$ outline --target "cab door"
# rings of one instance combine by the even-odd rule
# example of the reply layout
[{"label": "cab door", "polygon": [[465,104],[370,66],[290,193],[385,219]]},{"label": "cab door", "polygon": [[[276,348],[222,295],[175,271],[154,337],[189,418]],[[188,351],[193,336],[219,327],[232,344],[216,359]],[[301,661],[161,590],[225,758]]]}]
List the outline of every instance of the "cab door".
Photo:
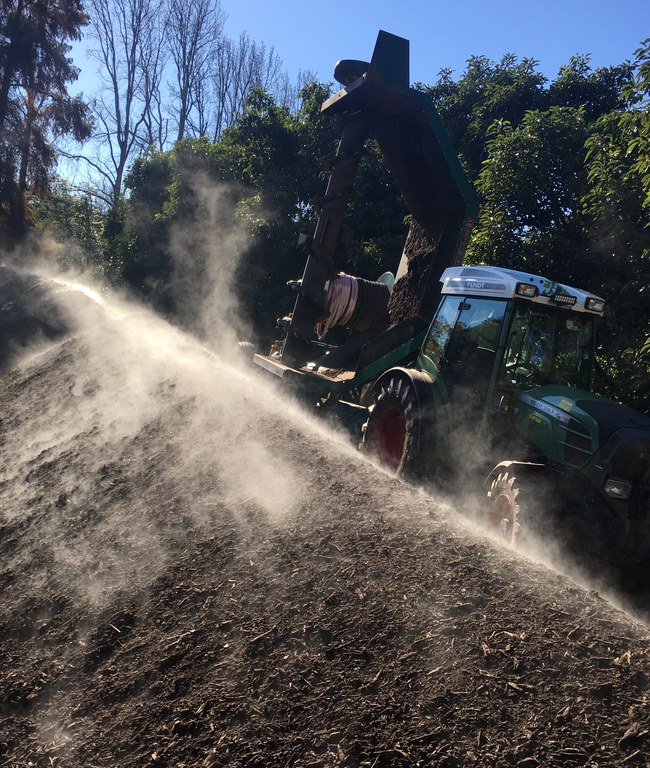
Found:
[{"label": "cab door", "polygon": [[429,331],[423,347],[423,354],[439,372],[446,388],[451,412],[453,428],[468,427],[476,431],[482,421],[489,390],[495,371],[498,345],[507,305],[507,300],[477,297],[445,296]]}]

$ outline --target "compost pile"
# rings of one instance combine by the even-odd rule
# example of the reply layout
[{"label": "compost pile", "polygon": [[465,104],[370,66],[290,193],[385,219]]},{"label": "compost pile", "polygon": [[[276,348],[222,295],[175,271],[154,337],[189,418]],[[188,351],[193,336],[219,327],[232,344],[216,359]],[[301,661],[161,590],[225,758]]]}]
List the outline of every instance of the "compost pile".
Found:
[{"label": "compost pile", "polygon": [[650,748],[650,630],[589,589],[486,538],[453,508],[382,473],[272,390],[153,318],[107,308],[105,321],[79,322],[65,336],[39,339],[6,362],[0,377],[0,586],[0,766],[224,766],[233,767],[302,766],[645,766]]}]

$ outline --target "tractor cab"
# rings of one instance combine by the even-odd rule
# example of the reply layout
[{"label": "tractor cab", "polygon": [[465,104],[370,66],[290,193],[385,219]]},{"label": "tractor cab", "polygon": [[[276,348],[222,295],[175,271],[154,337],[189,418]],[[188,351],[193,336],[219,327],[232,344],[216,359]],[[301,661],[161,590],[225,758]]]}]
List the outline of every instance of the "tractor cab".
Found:
[{"label": "tractor cab", "polygon": [[595,319],[603,313],[604,303],[601,299],[574,288],[537,276],[502,268],[478,266],[448,268],[442,275],[442,300],[423,343],[416,367],[432,376],[438,406],[449,406],[456,432],[476,431],[492,425],[490,432],[502,433],[498,425],[511,410],[520,393],[540,386],[561,388],[572,387],[587,390],[591,383],[594,359]]}]

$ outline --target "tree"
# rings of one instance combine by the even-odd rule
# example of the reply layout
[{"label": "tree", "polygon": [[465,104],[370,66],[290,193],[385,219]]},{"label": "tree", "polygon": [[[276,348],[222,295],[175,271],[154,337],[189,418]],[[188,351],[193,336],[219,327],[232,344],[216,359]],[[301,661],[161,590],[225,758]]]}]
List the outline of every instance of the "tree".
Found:
[{"label": "tree", "polygon": [[538,62],[533,59],[526,58],[520,61],[512,54],[506,54],[497,65],[484,56],[473,56],[468,59],[465,72],[457,82],[452,81],[450,70],[442,70],[435,86],[421,88],[431,96],[472,179],[476,178],[486,154],[487,131],[495,120],[507,121],[515,126],[519,124],[527,110],[541,109],[546,105],[544,85],[547,79],[536,70]]},{"label": "tree", "polygon": [[167,144],[169,134],[167,109],[162,89],[162,83],[165,69],[168,58],[168,51],[164,44],[166,21],[165,14],[158,14],[151,24],[149,35],[144,36],[141,43],[140,64],[142,75],[138,94],[143,106],[143,146],[147,148],[155,148],[159,151],[163,150]]},{"label": "tree", "polygon": [[286,92],[286,76],[282,70],[282,63],[273,48],[267,50],[266,46],[251,40],[246,33],[242,33],[237,41],[224,39],[213,62],[210,80],[212,91],[204,93],[203,110],[203,126],[212,125],[211,137],[213,141],[218,140],[226,128],[234,123],[243,112],[245,103],[251,90],[256,88],[261,89],[272,95],[277,89]]},{"label": "tree", "polygon": [[161,66],[160,47],[162,43],[158,22],[159,5],[152,0],[92,0],[92,35],[98,47],[92,51],[100,66],[100,75],[103,87],[97,97],[95,110],[98,126],[94,139],[100,151],[95,160],[88,160],[107,185],[104,195],[105,202],[113,204],[123,192],[123,181],[129,162],[137,151],[144,151],[151,136],[151,131],[146,130],[147,119],[151,120],[154,91],[160,81],[157,69]]},{"label": "tree", "polygon": [[56,158],[54,142],[64,134],[80,140],[87,136],[90,129],[86,105],[79,99],[71,98],[67,92],[67,84],[75,80],[78,73],[67,57],[70,47],[67,41],[79,39],[81,27],[88,22],[81,0],[6,0],[0,10],[0,193],[2,200],[0,219],[4,232],[14,236],[22,234],[26,225],[25,194],[29,190],[40,196],[47,192]]},{"label": "tree", "polygon": [[583,108],[588,122],[623,106],[622,90],[629,77],[629,65],[591,70],[588,56],[573,56],[569,64],[561,68],[556,80],[547,87],[547,79],[537,70],[538,62],[530,57],[519,60],[512,54],[507,54],[496,64],[483,56],[473,56],[468,59],[465,72],[457,82],[453,81],[450,70],[442,70],[434,87],[418,86],[431,95],[472,180],[477,178],[483,161],[487,156],[488,131],[494,121],[506,121],[515,128],[519,126],[527,112],[533,110],[544,111],[553,106]]},{"label": "tree", "polygon": [[630,173],[639,178],[644,191],[643,207],[650,212],[650,38],[647,38],[635,52],[635,56],[632,79],[623,87],[623,93],[627,101],[628,110],[620,116],[619,123],[627,143],[627,154],[631,159]]},{"label": "tree", "polygon": [[645,411],[650,403],[647,370],[641,363],[640,355],[650,313],[650,234],[644,200],[643,168],[649,167],[643,160],[644,111],[638,108],[638,85],[633,88],[630,68],[598,70],[594,77],[575,59],[551,87],[555,99],[572,104],[526,112],[518,126],[499,120],[490,126],[487,154],[476,185],[483,201],[480,220],[467,252],[469,261],[484,261],[548,276],[588,290],[607,299],[607,311],[600,338],[599,358],[604,370],[599,385],[604,394],[624,399]]},{"label": "tree", "polygon": [[[93,52],[99,66],[101,85],[94,104],[98,129],[93,137],[97,156],[84,158],[105,185],[101,198],[110,206],[124,191],[124,180],[130,164],[137,156],[153,147],[158,151],[169,149],[170,143],[209,135],[214,141],[241,115],[247,95],[255,87],[283,93],[288,100],[295,99],[295,90],[290,87],[280,59],[273,49],[252,41],[243,33],[236,43],[223,37],[224,15],[218,0],[165,0],[162,5],[152,0],[90,0],[93,6],[92,33],[96,46]],[[163,86],[164,74],[171,75],[167,90]]]},{"label": "tree", "polygon": [[190,126],[194,127],[192,116],[197,112],[198,128],[195,135],[205,135],[208,127],[205,123],[204,94],[212,62],[219,59],[219,53],[223,44],[222,33],[225,18],[219,3],[214,0],[169,0],[169,9],[166,27],[166,39],[174,66],[173,106],[177,119],[176,141],[181,141],[185,137]]},{"label": "tree", "polygon": [[43,230],[64,246],[57,252],[57,262],[62,268],[91,269],[105,276],[104,269],[105,263],[102,257],[101,241],[104,224],[104,217],[94,204],[89,195],[80,195],[65,182],[59,181],[53,183],[50,193],[35,207],[35,225],[38,230]]},{"label": "tree", "polygon": [[[174,285],[179,273],[175,257],[177,233],[183,232],[182,247],[193,258],[191,268],[183,264],[184,281],[191,281],[196,306],[207,287],[207,281],[197,278],[209,270],[208,261],[219,249],[207,254],[200,233],[215,229],[232,232],[235,225],[250,247],[238,260],[222,264],[225,274],[236,264],[235,291],[254,327],[272,333],[276,313],[293,299],[286,287],[287,279],[299,276],[305,258],[295,249],[299,233],[314,228],[307,200],[321,187],[313,188],[312,179],[318,179],[319,159],[332,145],[332,134],[327,131],[327,147],[317,148],[319,132],[310,122],[318,113],[314,106],[296,117],[285,107],[278,106],[268,93],[253,88],[245,102],[243,112],[215,144],[204,138],[179,141],[170,152],[151,151],[135,161],[126,179],[129,198],[124,200],[123,217],[113,217],[110,234],[113,254],[119,253],[124,279],[163,311],[173,313],[177,320],[191,324],[191,313]],[[221,212],[206,199],[205,190],[220,202]],[[223,222],[223,211],[230,211],[230,225]],[[312,139],[305,150],[301,142],[308,134]],[[213,246],[224,238],[212,237]]]},{"label": "tree", "polygon": [[236,214],[238,225],[248,235],[249,247],[239,258],[234,280],[241,305],[255,332],[272,331],[277,312],[288,307],[292,297],[286,287],[287,280],[300,276],[304,261],[296,247],[305,214],[304,188],[300,181],[306,160],[302,153],[298,126],[295,118],[286,107],[279,106],[268,92],[254,87],[245,100],[242,113],[224,133],[216,146],[217,155],[220,159],[219,176],[237,189]]},{"label": "tree", "polygon": [[625,381],[629,400],[639,409],[650,411],[650,250],[650,40],[646,40],[635,53],[631,77],[622,89],[626,107],[601,116],[594,124],[586,144],[589,188],[584,198],[584,205],[590,221],[590,251],[606,268],[597,270],[603,280],[603,290],[611,293],[613,299],[608,310],[609,330],[601,349],[601,358],[607,373],[606,387],[612,392],[612,382]]},{"label": "tree", "polygon": [[588,55],[572,56],[568,65],[561,66],[558,76],[548,89],[548,103],[557,106],[584,107],[586,119],[590,122],[609,112],[622,110],[625,106],[624,89],[630,78],[630,65],[626,64],[591,70]]},{"label": "tree", "polygon": [[[574,58],[547,89],[533,62],[507,57],[497,66],[479,58],[474,60],[461,89],[445,75],[433,90],[458,144],[464,148],[466,164],[478,174],[477,188],[483,199],[481,218],[468,250],[468,258],[544,274],[602,295],[609,303],[599,357],[614,384],[600,383],[603,391],[642,406],[643,381],[648,382],[647,369],[639,365],[649,307],[647,200],[650,185],[647,117],[648,71],[646,46],[633,66],[591,71],[585,58]],[[220,199],[245,231],[250,248],[239,261],[233,285],[254,328],[272,333],[276,313],[291,310],[292,296],[285,288],[286,279],[299,277],[305,260],[295,247],[299,232],[313,233],[316,210],[311,200],[324,192],[326,182],[320,159],[334,151],[337,137],[319,111],[329,89],[315,82],[304,89],[298,111],[285,107],[268,91],[249,87],[244,62],[233,55],[222,83],[239,85],[204,107],[225,107],[217,141],[185,138],[170,152],[151,151],[134,162],[127,183],[130,194],[110,221],[111,254],[119,254],[124,276],[171,312],[179,312],[178,297],[171,289],[173,233],[189,223],[182,245],[201,254],[193,271],[195,283],[212,257],[194,232],[223,219],[201,194],[206,185],[229,190]],[[347,221],[354,232],[354,246],[340,252],[338,262],[360,276],[375,278],[387,262],[393,265],[404,240],[406,210],[375,145],[370,142],[360,165]],[[638,356],[629,365],[623,348]],[[193,120],[205,115],[198,103]],[[206,287],[199,284],[194,296],[201,296]],[[227,98],[239,99],[246,92],[240,107]],[[227,102],[235,110],[225,115]]]},{"label": "tree", "polygon": [[529,111],[517,128],[504,121],[495,122],[489,132],[488,157],[484,163],[476,186],[483,200],[479,225],[468,250],[468,260],[486,261],[530,272],[542,272],[567,282],[584,282],[580,255],[583,250],[580,216],[582,197],[585,191],[584,145],[587,135],[587,125],[582,108],[554,107],[546,111]]}]

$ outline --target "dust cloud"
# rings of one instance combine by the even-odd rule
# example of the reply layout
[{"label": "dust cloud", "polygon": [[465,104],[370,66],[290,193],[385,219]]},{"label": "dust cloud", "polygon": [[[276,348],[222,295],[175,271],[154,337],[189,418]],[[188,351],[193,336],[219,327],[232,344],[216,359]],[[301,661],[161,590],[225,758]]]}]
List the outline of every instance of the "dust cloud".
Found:
[{"label": "dust cloud", "polygon": [[193,202],[182,221],[175,224],[171,233],[169,251],[172,267],[170,291],[181,324],[212,347],[224,351],[240,337],[246,324],[240,315],[236,300],[234,281],[238,263],[250,241],[250,234],[236,224],[235,210],[236,200],[232,189],[224,184],[216,186],[201,174],[196,174],[192,180],[191,191]]},{"label": "dust cloud", "polygon": [[[188,527],[198,531],[210,526],[212,516],[227,508],[255,509],[273,521],[292,516],[303,504],[305,491],[299,479],[299,468],[288,463],[271,443],[260,440],[257,427],[264,420],[282,419],[304,429],[306,417],[297,406],[280,397],[256,372],[244,370],[233,351],[241,326],[231,283],[248,237],[232,225],[232,200],[226,189],[210,189],[203,181],[193,190],[199,203],[190,221],[174,230],[170,253],[174,266],[171,288],[184,325],[196,333],[185,332],[118,292],[90,283],[86,275],[56,274],[51,267],[33,260],[27,272],[4,266],[4,277],[17,276],[22,289],[16,303],[38,290],[39,307],[29,306],[29,316],[43,320],[56,311],[62,331],[48,336],[35,327],[31,344],[22,344],[10,378],[21,391],[20,406],[3,412],[0,448],[0,509],[3,522],[19,530],[23,524],[38,528],[36,550],[16,546],[13,561],[3,564],[9,571],[27,573],[34,588],[72,584],[79,599],[96,612],[119,590],[152,582],[166,567],[169,535],[181,539]],[[205,504],[204,497],[212,491],[224,502]]]},{"label": "dust cloud", "polygon": [[[12,379],[21,391],[20,406],[3,413],[0,449],[0,508],[3,520],[17,530],[23,524],[39,530],[35,547],[21,548],[18,534],[14,558],[4,566],[10,571],[27,574],[35,589],[70,584],[90,611],[100,611],[118,590],[151,584],[164,570],[170,555],[170,542],[180,542],[189,530],[208,532],[215,517],[240,509],[241,526],[253,509],[273,522],[295,517],[313,500],[303,479],[299,449],[294,456],[279,450],[277,442],[308,431],[360,459],[343,437],[308,419],[304,412],[252,370],[240,368],[233,348],[243,329],[232,287],[238,261],[248,236],[232,224],[232,198],[226,188],[212,188],[200,179],[194,191],[198,203],[190,220],[173,232],[170,256],[174,265],[171,289],[185,325],[195,333],[183,331],[118,292],[90,283],[86,275],[56,274],[40,263],[26,293],[38,285],[46,313],[55,307],[69,331],[53,340],[38,335],[34,344],[24,350]],[[453,520],[461,508],[477,521],[485,514],[474,496],[449,498],[431,495],[431,505]],[[584,581],[584,576],[551,545],[525,548],[524,554]],[[478,465],[482,448],[470,441],[472,458]],[[281,420],[283,437],[269,438]]]},{"label": "dust cloud", "polygon": [[[257,705],[276,709],[280,692],[305,712],[322,705],[310,723],[292,723],[302,740],[325,722],[336,735],[377,700],[379,731],[368,733],[369,742],[378,742],[396,698],[415,697],[408,711],[420,711],[424,679],[431,687],[431,706],[458,686],[457,670],[492,664],[485,651],[467,661],[485,636],[496,648],[493,627],[510,628],[525,646],[527,611],[547,586],[531,587],[519,557],[503,563],[496,548],[476,538],[454,499],[446,503],[373,470],[343,438],[312,419],[252,370],[238,366],[232,349],[241,327],[231,285],[245,237],[221,219],[228,198],[201,185],[199,194],[217,225],[213,231],[194,220],[174,234],[174,297],[185,310],[185,332],[119,293],[90,283],[85,275],[59,274],[36,264],[16,278],[18,305],[28,297],[32,342],[18,344],[0,382],[0,524],[4,547],[0,578],[10,634],[5,672],[6,701],[20,701],[18,714],[8,716],[14,753],[65,765],[159,763],[161,745],[170,747],[160,764],[213,764],[215,735],[211,720],[201,758],[177,759],[171,750],[198,742],[201,732],[183,729],[185,713],[202,718],[204,712],[245,746],[270,733]],[[470,697],[484,687],[484,678],[469,678],[467,697],[461,695],[452,722],[486,704]],[[349,688],[355,688],[350,708],[334,715]],[[480,625],[468,637],[456,623],[466,619]],[[432,726],[425,718],[413,728],[416,740]],[[241,687],[254,705],[241,705],[234,694]],[[52,311],[59,319],[51,334],[44,322]],[[489,716],[497,724],[507,693]],[[222,703],[235,713],[236,722],[222,718]],[[493,660],[510,664],[509,654],[493,651]],[[395,717],[401,739],[406,708]],[[470,722],[471,744],[476,747],[476,723]],[[132,732],[135,748],[123,749]],[[502,610],[492,622],[487,609]]]}]

